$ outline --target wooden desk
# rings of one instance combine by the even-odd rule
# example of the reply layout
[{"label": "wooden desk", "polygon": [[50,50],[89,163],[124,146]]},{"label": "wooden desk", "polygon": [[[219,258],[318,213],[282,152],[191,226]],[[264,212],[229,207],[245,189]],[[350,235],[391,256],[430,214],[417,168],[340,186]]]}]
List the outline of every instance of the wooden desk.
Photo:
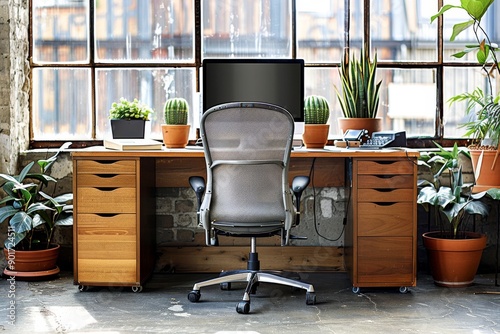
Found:
[{"label": "wooden desk", "polygon": [[[294,150],[290,163],[290,179],[297,175],[308,175],[314,161],[314,187],[347,187],[350,191],[344,248],[329,247],[259,247],[263,269],[303,270],[348,270],[354,287],[389,286],[407,287],[416,285],[416,185],[418,152],[397,150],[369,151],[332,148],[318,151]],[[131,286],[139,289],[152,272],[155,264],[155,187],[188,187],[188,176],[206,174],[203,151],[198,149],[147,151],[113,151],[95,147],[73,152],[74,174],[74,282],[82,286],[101,285]],[[227,269],[242,267],[249,247],[204,247],[198,244],[197,247],[173,247],[169,250],[175,271],[217,271],[222,262]],[[314,254],[328,254],[332,256],[313,258]],[[336,259],[339,263],[332,263],[330,259]]]}]

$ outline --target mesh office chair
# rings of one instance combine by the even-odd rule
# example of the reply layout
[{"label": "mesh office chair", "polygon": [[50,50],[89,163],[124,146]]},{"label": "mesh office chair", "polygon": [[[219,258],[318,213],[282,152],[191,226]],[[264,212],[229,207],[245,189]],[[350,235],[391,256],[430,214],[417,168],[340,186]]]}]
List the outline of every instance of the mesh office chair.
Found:
[{"label": "mesh office chair", "polygon": [[295,195],[295,204],[300,206],[300,195],[309,183],[309,178],[302,175],[293,179],[291,192],[288,182],[288,169],[294,129],[294,120],[286,110],[277,106],[261,103],[229,103],[212,108],[203,115],[200,126],[207,168],[207,183],[200,177],[191,177],[190,182],[197,195],[199,209],[198,213],[199,221],[206,233],[206,244],[210,246],[218,245],[218,235],[246,237],[251,238],[251,248],[246,270],[224,272],[217,278],[195,284],[187,298],[193,303],[200,300],[200,288],[211,285],[220,284],[222,289],[229,288],[232,282],[248,282],[242,301],[238,303],[236,309],[238,313],[248,313],[250,309],[250,294],[254,293],[259,282],[282,284],[306,290],[306,305],[314,304],[316,299],[313,285],[260,270],[255,238],[281,235],[282,245],[286,245],[291,237],[290,229],[298,223],[299,213],[293,204],[292,191]]}]

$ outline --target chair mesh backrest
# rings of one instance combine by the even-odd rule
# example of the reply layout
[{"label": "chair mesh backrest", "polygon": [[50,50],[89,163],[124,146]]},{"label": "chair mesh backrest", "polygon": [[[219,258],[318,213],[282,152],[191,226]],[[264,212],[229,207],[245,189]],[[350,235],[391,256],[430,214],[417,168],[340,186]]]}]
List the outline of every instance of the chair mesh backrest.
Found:
[{"label": "chair mesh backrest", "polygon": [[272,105],[258,103],[252,104],[239,104],[231,103],[212,108],[204,114],[201,123],[201,133],[204,145],[207,168],[207,191],[211,192],[211,199],[209,209],[211,221],[236,222],[252,222],[285,221],[284,197],[288,190],[288,165],[294,128],[293,119],[286,110]]}]

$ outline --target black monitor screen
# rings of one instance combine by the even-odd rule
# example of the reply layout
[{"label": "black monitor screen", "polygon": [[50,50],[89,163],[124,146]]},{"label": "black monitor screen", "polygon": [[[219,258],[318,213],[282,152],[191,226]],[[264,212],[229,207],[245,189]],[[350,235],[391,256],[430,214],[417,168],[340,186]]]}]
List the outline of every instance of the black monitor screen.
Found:
[{"label": "black monitor screen", "polygon": [[203,81],[202,85],[203,111],[220,104],[231,102],[262,102],[274,104],[282,107],[289,111],[296,121],[303,122],[304,88],[304,61],[300,59],[204,59],[203,64]]}]

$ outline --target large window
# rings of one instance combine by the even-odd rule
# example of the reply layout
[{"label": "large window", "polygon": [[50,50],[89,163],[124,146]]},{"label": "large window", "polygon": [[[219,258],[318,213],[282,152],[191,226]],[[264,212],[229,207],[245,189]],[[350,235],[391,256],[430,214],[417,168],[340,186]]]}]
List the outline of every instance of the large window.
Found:
[{"label": "large window", "polygon": [[[125,0],[32,0],[31,12],[32,64],[32,140],[40,142],[58,140],[95,141],[110,135],[108,112],[112,102],[122,97],[130,99],[137,98],[153,107],[152,137],[160,139],[163,120],[163,106],[167,98],[176,96],[186,98],[191,106],[190,122],[196,129],[200,113],[200,84],[202,59],[215,57],[248,58],[303,58],[306,64],[305,77],[306,94],[321,94],[329,100],[332,110],[331,122],[331,138],[340,137],[336,120],[341,114],[335,91],[339,84],[338,66],[345,47],[358,54],[363,43],[370,45],[372,57],[376,51],[379,62],[378,78],[383,80],[379,116],[383,118],[384,129],[406,130],[408,137],[429,138],[459,138],[465,131],[457,126],[464,120],[464,105],[449,106],[445,101],[452,96],[486,83],[473,59],[455,60],[450,55],[472,41],[472,36],[463,35],[455,42],[448,42],[452,25],[465,19],[459,16],[445,15],[442,32],[437,23],[430,24],[430,16],[436,13],[442,1],[412,0]],[[500,13],[498,4],[494,4],[484,22],[495,42],[500,39],[500,27],[492,23]]]}]

